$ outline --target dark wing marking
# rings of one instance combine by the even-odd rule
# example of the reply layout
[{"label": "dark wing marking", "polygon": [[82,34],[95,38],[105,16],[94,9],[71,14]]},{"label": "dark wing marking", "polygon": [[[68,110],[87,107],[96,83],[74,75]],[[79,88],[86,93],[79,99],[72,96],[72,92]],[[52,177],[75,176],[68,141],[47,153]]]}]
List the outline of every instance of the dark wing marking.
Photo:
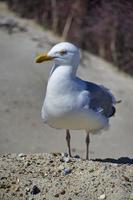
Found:
[{"label": "dark wing marking", "polygon": [[86,86],[86,91],[87,89],[90,93],[91,99],[89,105],[89,107],[97,112],[101,112],[101,114],[102,114],[108,118],[114,115],[116,111],[116,110],[114,106],[115,102],[115,98],[114,97],[108,89],[101,85],[98,85],[94,83],[90,82],[84,81]]}]

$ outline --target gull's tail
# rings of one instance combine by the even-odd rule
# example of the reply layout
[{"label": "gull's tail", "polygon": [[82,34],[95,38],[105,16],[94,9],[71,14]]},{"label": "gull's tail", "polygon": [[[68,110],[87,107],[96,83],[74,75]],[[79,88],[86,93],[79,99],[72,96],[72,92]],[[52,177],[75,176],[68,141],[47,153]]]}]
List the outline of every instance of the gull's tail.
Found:
[{"label": "gull's tail", "polygon": [[118,100],[114,103],[118,104],[122,102],[122,100]]}]

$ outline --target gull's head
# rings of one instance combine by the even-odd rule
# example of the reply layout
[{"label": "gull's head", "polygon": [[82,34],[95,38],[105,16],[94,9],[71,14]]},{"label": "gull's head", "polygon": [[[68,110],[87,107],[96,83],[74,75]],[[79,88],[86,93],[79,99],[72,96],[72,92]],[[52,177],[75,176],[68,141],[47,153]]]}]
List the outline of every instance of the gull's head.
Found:
[{"label": "gull's head", "polygon": [[47,53],[43,53],[37,56],[36,59],[36,63],[39,63],[50,60],[53,60],[55,64],[60,65],[69,65],[75,67],[77,67],[79,63],[80,57],[80,53],[78,48],[74,45],[70,43],[66,42],[62,42],[56,45]]}]

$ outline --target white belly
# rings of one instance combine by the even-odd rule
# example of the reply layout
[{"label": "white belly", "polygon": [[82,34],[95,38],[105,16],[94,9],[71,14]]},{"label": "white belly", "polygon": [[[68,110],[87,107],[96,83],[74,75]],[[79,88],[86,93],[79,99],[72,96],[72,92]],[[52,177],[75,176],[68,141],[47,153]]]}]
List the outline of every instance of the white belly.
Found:
[{"label": "white belly", "polygon": [[55,113],[47,112],[47,115],[45,110],[45,119],[44,118],[44,116],[42,116],[46,123],[50,126],[59,129],[64,129],[79,130],[84,129],[82,130],[94,131],[99,130],[103,128],[108,125],[108,120],[104,117],[99,114],[96,113],[91,110],[70,110],[66,112],[63,110],[57,112],[55,108]]}]

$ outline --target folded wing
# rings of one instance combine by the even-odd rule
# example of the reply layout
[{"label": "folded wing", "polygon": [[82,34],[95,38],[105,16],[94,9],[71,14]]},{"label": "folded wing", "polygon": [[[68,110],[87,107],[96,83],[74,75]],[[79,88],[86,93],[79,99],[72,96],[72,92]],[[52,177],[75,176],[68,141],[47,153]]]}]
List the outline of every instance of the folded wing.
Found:
[{"label": "folded wing", "polygon": [[84,81],[84,82],[86,86],[85,90],[86,89],[89,92],[90,96],[89,103],[88,101],[89,105],[89,109],[90,108],[96,112],[100,112],[103,115],[108,118],[114,115],[116,111],[115,106],[114,106],[116,102],[115,98],[110,91],[110,90],[101,85],[98,85],[91,82]]}]

